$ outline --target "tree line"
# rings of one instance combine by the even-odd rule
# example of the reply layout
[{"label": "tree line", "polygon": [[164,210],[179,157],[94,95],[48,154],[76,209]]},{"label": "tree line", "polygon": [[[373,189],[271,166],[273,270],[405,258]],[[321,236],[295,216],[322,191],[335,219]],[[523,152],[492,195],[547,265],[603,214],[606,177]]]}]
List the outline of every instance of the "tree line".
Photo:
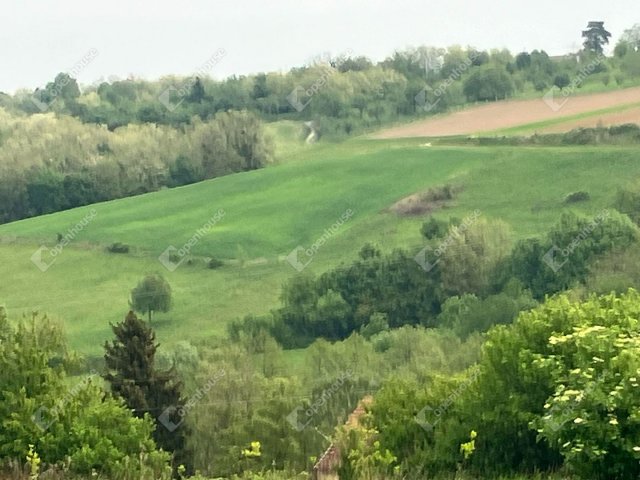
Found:
[{"label": "tree line", "polygon": [[[453,46],[446,48],[424,46],[397,51],[383,61],[375,62],[363,56],[322,56],[284,73],[263,73],[246,76],[234,76],[218,82],[202,74],[189,78],[168,77],[155,81],[133,79],[108,81],[82,88],[67,73],[61,73],[45,86],[34,91],[22,90],[13,95],[0,94],[0,107],[10,111],[32,114],[48,110],[73,116],[85,123],[106,125],[110,131],[132,123],[178,126],[191,123],[195,116],[205,121],[218,113],[230,110],[249,110],[268,120],[285,118],[316,121],[319,131],[328,136],[344,136],[356,131],[414,115],[435,113],[470,102],[492,101],[517,95],[568,87],[579,76],[575,89],[591,84],[623,86],[635,84],[640,74],[640,24],[626,30],[619,37],[612,57],[604,57],[602,53],[611,36],[602,22],[591,22],[582,33],[583,48],[564,56],[550,57],[543,49],[515,53],[502,49],[483,51],[470,47]],[[589,63],[594,65],[588,72],[582,72]]]},{"label": "tree line", "polygon": [[272,159],[273,145],[256,115],[246,111],[220,112],[206,122],[196,118],[188,125],[178,128],[170,126],[149,124],[133,124],[111,131],[103,125],[84,124],[69,115],[53,115],[13,116],[0,108],[0,222],[7,222],[113,199],[189,184],[235,172],[254,170],[263,167]]},{"label": "tree line", "polygon": [[471,102],[490,101],[557,88],[603,88],[635,84],[640,75],[640,25],[623,32],[610,58],[601,55],[610,35],[598,21],[584,30],[584,48],[574,54],[553,58],[541,50],[513,54],[506,50],[481,51],[470,47],[419,47],[399,51],[377,64],[362,55],[322,58],[285,73],[265,73],[216,81],[206,77],[183,78],[169,77],[154,81],[131,79],[108,82],[81,89],[76,80],[63,72],[37,91],[19,91],[13,96],[0,93],[0,223],[98,202],[195,182],[229,173],[261,168],[270,160],[273,150],[259,122],[286,119],[306,121],[315,135],[336,138],[405,118],[436,113]]},{"label": "tree line", "polygon": [[[464,338],[475,332],[484,332],[494,325],[511,323],[520,311],[530,309],[547,296],[587,283],[592,290],[605,291],[608,286],[635,285],[633,278],[619,275],[615,284],[606,276],[618,268],[614,259],[622,255],[632,255],[637,244],[637,228],[628,217],[613,209],[605,210],[593,218],[566,212],[544,237],[521,240],[512,245],[506,225],[500,221],[481,218],[467,222],[453,218],[447,221],[431,218],[421,227],[426,246],[420,251],[397,250],[386,254],[371,245],[363,246],[358,258],[350,264],[341,265],[317,277],[302,274],[292,278],[283,286],[281,307],[264,316],[249,316],[231,323],[229,329],[232,339],[267,330],[284,348],[304,348],[319,338],[334,341],[348,338],[354,331],[366,336],[406,325],[419,325],[430,328],[443,327],[451,329]],[[639,205],[628,200],[633,193],[620,191],[618,204],[625,200],[628,211],[636,211]],[[598,271],[592,269],[598,260]]]}]

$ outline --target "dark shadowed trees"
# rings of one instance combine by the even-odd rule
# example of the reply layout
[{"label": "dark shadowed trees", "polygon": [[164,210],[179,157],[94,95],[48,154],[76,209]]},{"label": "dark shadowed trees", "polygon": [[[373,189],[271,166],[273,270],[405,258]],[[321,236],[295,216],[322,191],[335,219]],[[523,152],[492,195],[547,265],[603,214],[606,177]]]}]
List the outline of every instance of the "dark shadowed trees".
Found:
[{"label": "dark shadowed trees", "polygon": [[173,460],[174,466],[183,465],[189,469],[190,461],[185,444],[188,432],[186,426],[182,425],[185,413],[183,400],[181,396],[182,385],[173,369],[166,371],[159,371],[155,365],[155,357],[158,345],[155,341],[155,333],[147,324],[130,311],[123,321],[112,327],[116,339],[105,343],[105,356],[106,372],[103,377],[110,384],[112,392],[124,400],[128,408],[132,409],[136,417],[142,418],[147,414],[155,419],[156,426],[153,436],[159,447],[174,454]]}]

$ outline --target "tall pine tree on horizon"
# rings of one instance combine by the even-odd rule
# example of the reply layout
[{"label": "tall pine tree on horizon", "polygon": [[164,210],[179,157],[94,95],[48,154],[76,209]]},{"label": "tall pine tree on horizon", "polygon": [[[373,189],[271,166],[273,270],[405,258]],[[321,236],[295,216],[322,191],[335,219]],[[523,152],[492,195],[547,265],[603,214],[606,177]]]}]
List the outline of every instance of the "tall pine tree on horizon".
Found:
[{"label": "tall pine tree on horizon", "polygon": [[106,371],[103,378],[110,384],[113,394],[121,397],[138,418],[149,414],[155,421],[156,427],[152,436],[159,447],[173,454],[174,469],[183,464],[189,474],[191,470],[191,460],[186,447],[186,440],[188,429],[179,413],[183,410],[184,404],[181,394],[182,384],[173,368],[167,371],[160,371],[155,368],[155,356],[158,346],[154,330],[130,310],[123,322],[111,326],[117,339],[105,343],[105,355]]}]

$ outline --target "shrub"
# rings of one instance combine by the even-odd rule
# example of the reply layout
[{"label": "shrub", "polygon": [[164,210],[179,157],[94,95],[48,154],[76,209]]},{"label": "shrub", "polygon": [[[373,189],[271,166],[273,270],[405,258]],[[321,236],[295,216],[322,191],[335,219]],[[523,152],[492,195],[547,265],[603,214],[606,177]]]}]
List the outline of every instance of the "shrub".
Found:
[{"label": "shrub", "polygon": [[440,238],[444,236],[447,232],[449,226],[447,222],[441,221],[431,216],[427,221],[422,224],[421,231],[422,235],[428,240],[431,240],[435,238]]},{"label": "shrub", "polygon": [[474,332],[484,332],[494,325],[511,323],[517,316],[520,311],[532,308],[537,305],[530,292],[522,289],[518,282],[512,282],[504,291],[495,295],[491,295],[484,299],[478,299],[475,295],[467,294],[448,298],[443,305],[443,310],[438,318],[439,326],[450,328],[461,338],[466,338]]},{"label": "shrub", "polygon": [[[612,295],[597,297],[593,296],[581,304],[570,304],[564,299],[555,300],[545,316],[538,317],[546,326],[549,336],[544,354],[530,364],[531,375],[543,375],[554,380],[554,391],[544,406],[544,414],[532,422],[541,437],[561,452],[568,466],[584,479],[636,479],[640,474],[640,425],[637,420],[640,403],[638,378],[640,371],[640,337],[638,333],[640,325],[640,294],[631,290],[619,297]],[[563,320],[565,328],[557,328],[556,320]]]},{"label": "shrub", "polygon": [[123,254],[129,253],[130,249],[129,245],[119,242],[115,242],[107,247],[107,249],[110,253]]},{"label": "shrub", "polygon": [[363,324],[360,328],[360,333],[364,338],[369,339],[373,336],[381,332],[386,331],[389,329],[387,318],[387,314],[376,312],[371,316],[368,324]]},{"label": "shrub", "polygon": [[207,267],[210,269],[217,269],[223,266],[224,262],[214,257],[215,258],[210,258],[207,262]]},{"label": "shrub", "polygon": [[640,223],[640,185],[636,184],[627,187],[619,189],[615,197],[614,206],[620,212],[629,216],[633,222],[637,224]]},{"label": "shrub", "polygon": [[563,74],[556,75],[553,82],[555,86],[561,89],[565,88],[569,85],[571,81],[568,74],[566,73],[561,73]]},{"label": "shrub", "polygon": [[636,242],[637,230],[627,217],[616,212],[604,210],[594,217],[589,218],[570,213],[563,214],[558,224],[554,226],[544,239],[529,239],[518,242],[507,260],[500,265],[496,275],[501,276],[503,280],[497,280],[498,285],[511,277],[517,278],[533,295],[535,299],[542,299],[547,294],[559,292],[585,280],[589,272],[589,265],[600,256],[617,248],[624,248]]},{"label": "shrub", "polygon": [[584,191],[580,191],[576,192],[573,192],[565,196],[564,203],[567,204],[575,203],[585,201],[589,201],[590,197],[589,193]]},{"label": "shrub", "polygon": [[598,129],[594,128],[578,128],[564,134],[563,140],[563,144],[578,145],[583,145],[597,143],[598,133]]},{"label": "shrub", "polygon": [[455,190],[453,186],[446,184],[447,185],[431,188],[424,194],[423,200],[435,202],[440,201],[445,201],[453,199]]},{"label": "shrub", "polygon": [[609,127],[609,133],[612,135],[636,135],[640,133],[640,126],[636,124],[628,123],[626,124],[617,125]]}]

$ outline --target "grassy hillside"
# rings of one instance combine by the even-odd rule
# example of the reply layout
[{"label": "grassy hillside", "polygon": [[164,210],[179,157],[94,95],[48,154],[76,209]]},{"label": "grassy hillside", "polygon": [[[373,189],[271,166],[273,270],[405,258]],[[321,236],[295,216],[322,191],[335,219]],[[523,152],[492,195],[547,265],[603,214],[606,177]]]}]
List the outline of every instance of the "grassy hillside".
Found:
[{"label": "grassy hillside", "polygon": [[[501,218],[511,224],[514,238],[541,234],[560,216],[565,194],[579,190],[590,192],[591,201],[572,207],[590,213],[610,205],[617,187],[640,174],[636,149],[603,147],[517,148],[424,147],[420,139],[380,141],[359,140],[303,148],[285,162],[259,171],[228,176],[190,186],[95,205],[0,226],[0,304],[5,304],[13,316],[34,308],[64,319],[72,347],[88,354],[100,354],[103,340],[110,336],[109,322],[119,321],[126,310],[129,291],[146,272],[162,272],[172,285],[175,300],[173,309],[155,319],[160,341],[166,344],[221,333],[229,320],[250,313],[264,313],[277,304],[282,282],[297,273],[283,258],[298,245],[308,247],[349,208],[355,213],[317,253],[305,271],[316,273],[354,257],[364,242],[372,241],[386,248],[420,245],[419,227],[425,216],[401,217],[387,210],[394,202],[413,193],[447,183],[462,187],[453,205],[435,215],[463,217],[476,208],[488,217]],[[205,268],[203,261],[182,265],[173,272],[166,271],[157,258],[169,245],[184,245],[221,208],[226,214],[192,249],[195,256],[225,259],[226,265],[216,271]],[[39,245],[55,246],[57,233],[64,233],[93,209],[97,217],[86,226],[46,272],[39,271],[29,259]],[[121,241],[133,247],[129,255],[107,253],[104,246]]]}]

